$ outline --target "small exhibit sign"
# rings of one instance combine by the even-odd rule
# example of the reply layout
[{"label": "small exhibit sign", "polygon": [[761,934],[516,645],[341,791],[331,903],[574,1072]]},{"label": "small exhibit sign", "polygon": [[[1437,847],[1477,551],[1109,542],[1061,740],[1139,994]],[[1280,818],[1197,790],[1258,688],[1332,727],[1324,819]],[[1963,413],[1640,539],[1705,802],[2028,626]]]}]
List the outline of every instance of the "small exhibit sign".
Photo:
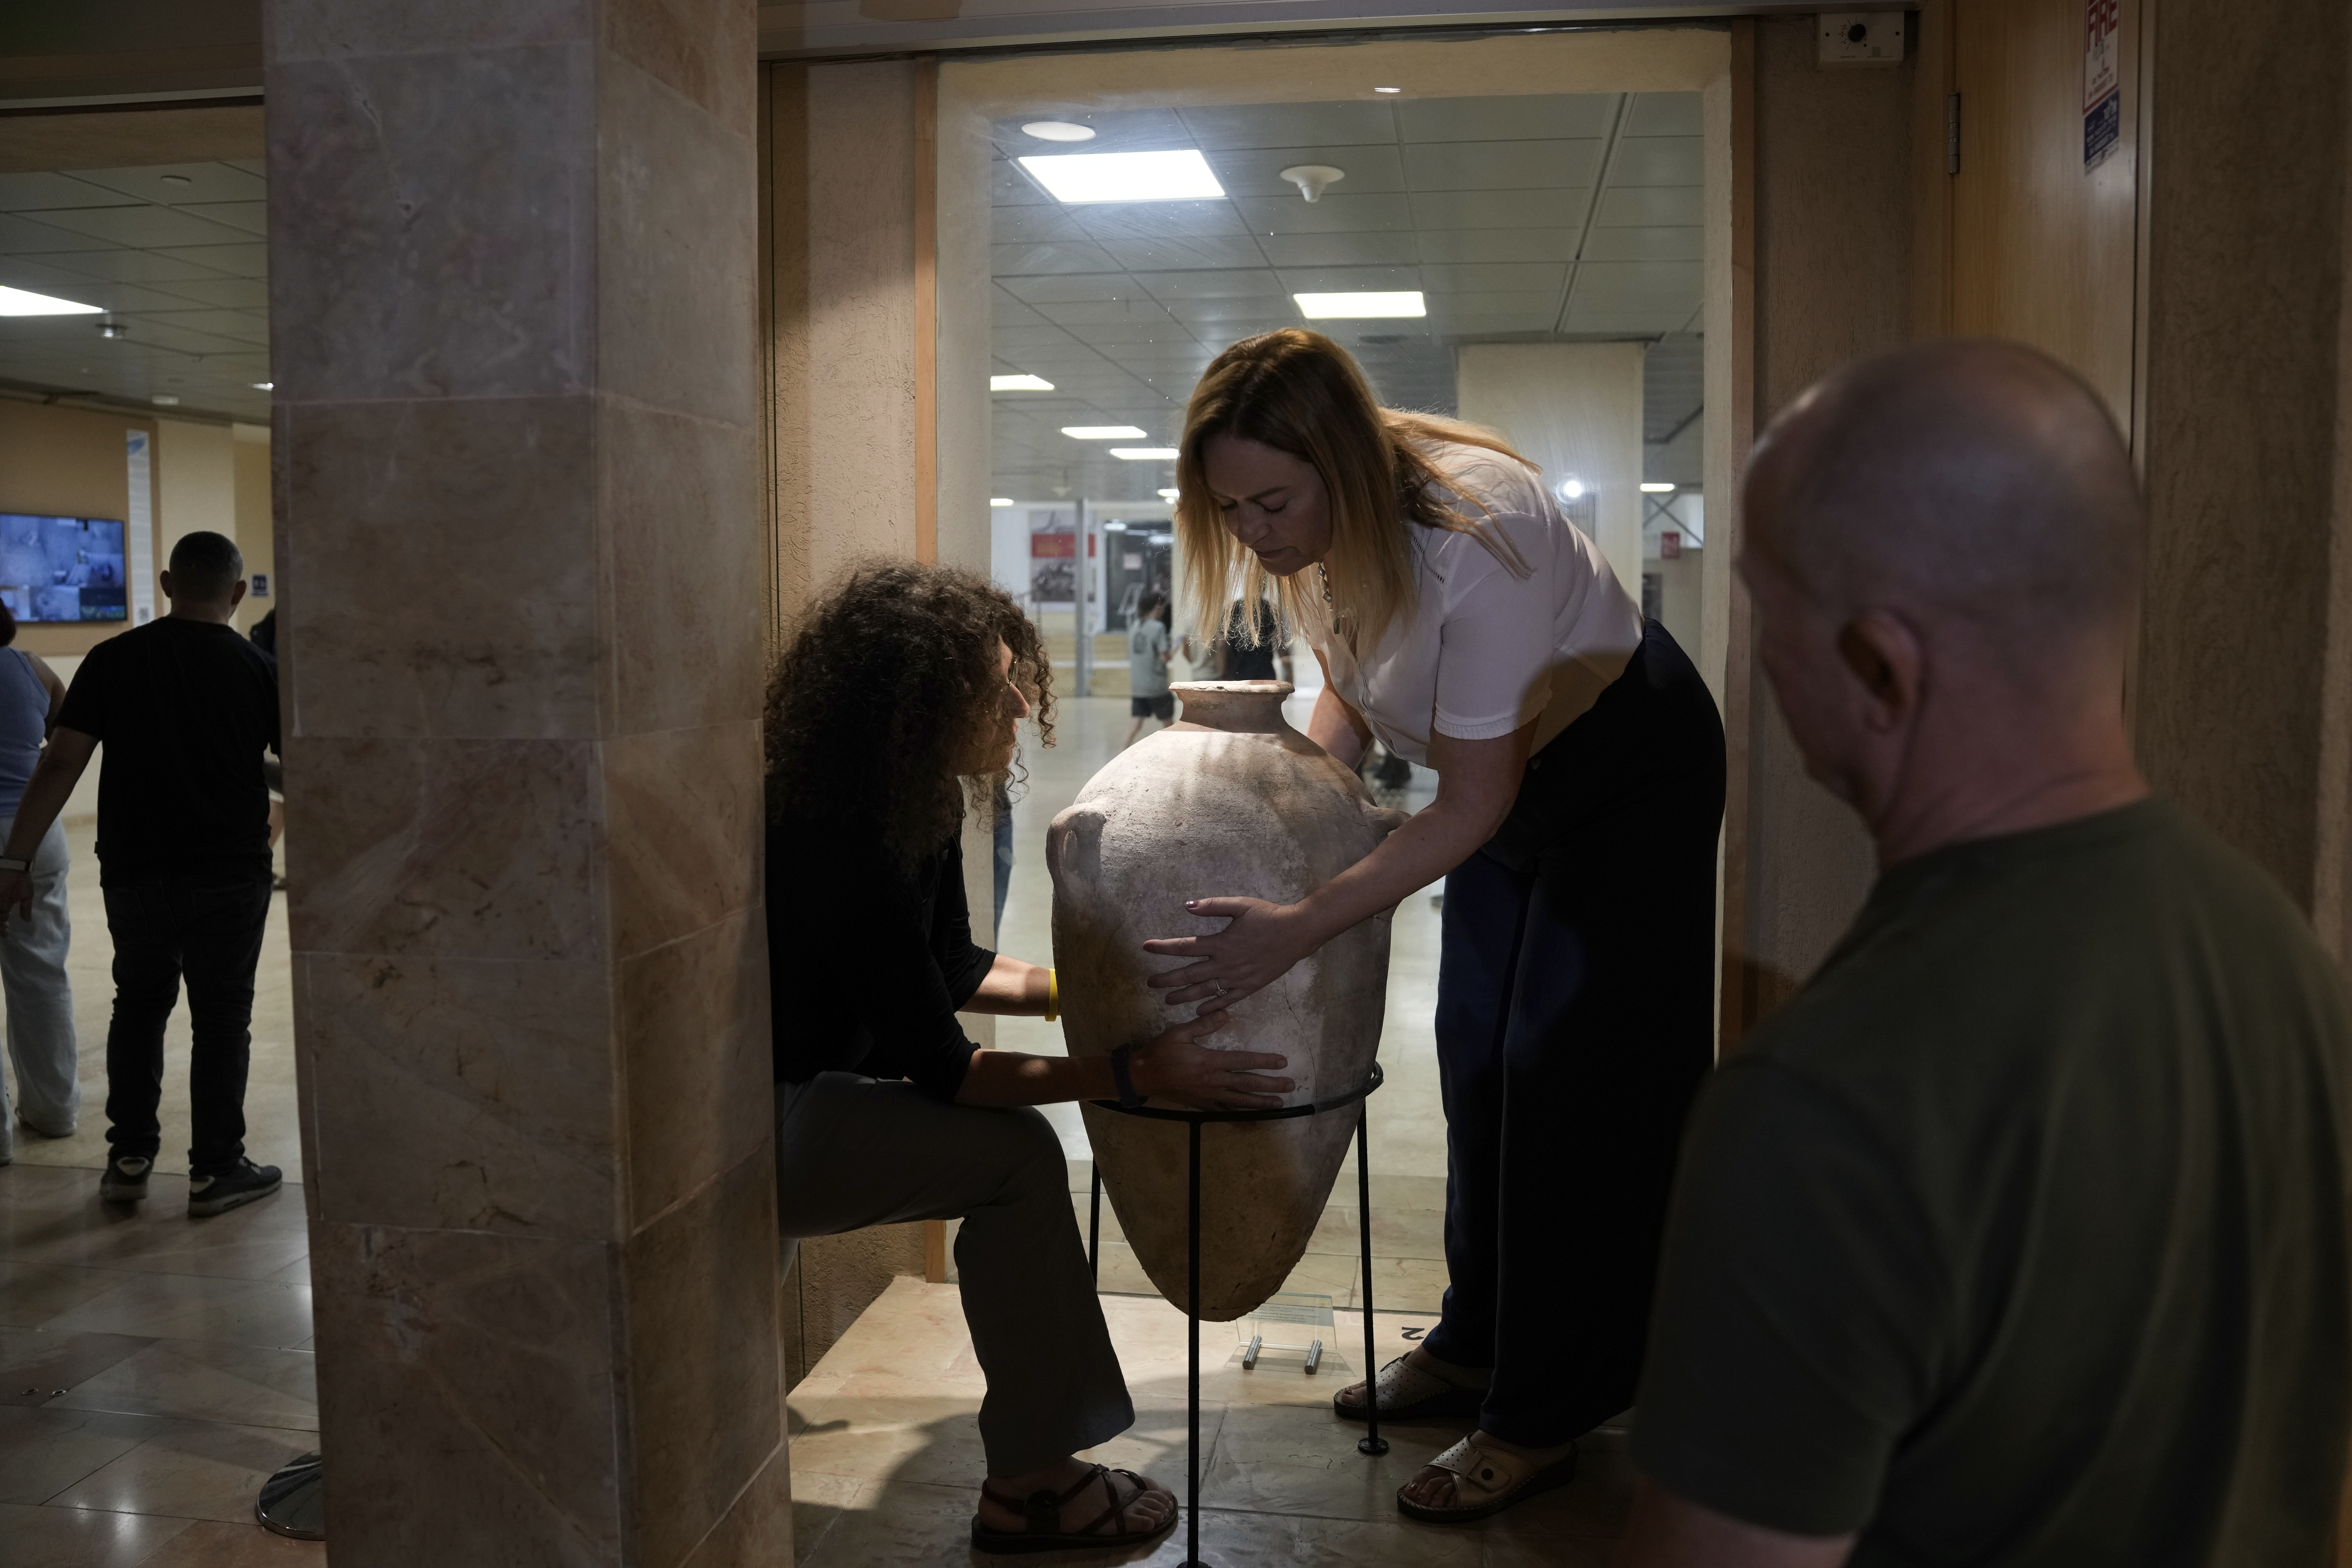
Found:
[{"label": "small exhibit sign", "polygon": [[265,599],[270,596],[270,574],[265,572],[254,572],[249,574],[249,595],[256,599]]},{"label": "small exhibit sign", "polygon": [[2084,165],[2086,171],[2096,167],[2111,154],[2120,141],[2120,0],[2085,0],[2084,61]]}]

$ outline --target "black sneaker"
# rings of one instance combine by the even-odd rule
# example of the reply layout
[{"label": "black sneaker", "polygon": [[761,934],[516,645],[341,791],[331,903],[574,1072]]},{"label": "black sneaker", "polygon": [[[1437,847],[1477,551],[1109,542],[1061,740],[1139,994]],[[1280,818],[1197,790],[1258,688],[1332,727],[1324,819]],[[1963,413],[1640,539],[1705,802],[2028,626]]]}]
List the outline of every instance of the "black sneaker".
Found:
[{"label": "black sneaker", "polygon": [[257,1166],[248,1159],[241,1158],[235,1168],[211,1176],[190,1177],[188,1213],[191,1217],[205,1217],[217,1215],[275,1194],[281,1184],[282,1173],[277,1166]]},{"label": "black sneaker", "polygon": [[110,1157],[100,1184],[100,1195],[103,1200],[114,1202],[138,1202],[146,1198],[148,1178],[152,1167],[151,1159],[133,1156]]}]

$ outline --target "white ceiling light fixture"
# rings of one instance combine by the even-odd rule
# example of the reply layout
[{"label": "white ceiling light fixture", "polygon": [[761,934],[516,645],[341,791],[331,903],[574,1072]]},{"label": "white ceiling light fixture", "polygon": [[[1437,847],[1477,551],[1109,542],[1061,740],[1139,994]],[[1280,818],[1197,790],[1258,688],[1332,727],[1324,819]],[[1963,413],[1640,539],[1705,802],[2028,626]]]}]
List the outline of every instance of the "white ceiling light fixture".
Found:
[{"label": "white ceiling light fixture", "polygon": [[1014,499],[1007,497],[992,497],[989,503],[992,508],[1010,508],[1015,504]]},{"label": "white ceiling light fixture", "polygon": [[992,374],[991,379],[991,392],[1035,391],[1055,391],[1054,384],[1034,374]]},{"label": "white ceiling light fixture", "polygon": [[1128,461],[1174,460],[1179,457],[1178,449],[1171,447],[1114,447],[1109,450],[1114,458]]},{"label": "white ceiling light fixture", "polygon": [[1397,291],[1335,292],[1299,292],[1292,296],[1303,316],[1310,320],[1398,318],[1422,318],[1427,315],[1424,295],[1420,289]]},{"label": "white ceiling light fixture", "polygon": [[253,390],[268,391],[274,390],[274,381],[261,381],[250,384]]},{"label": "white ceiling light fixture", "polygon": [[102,308],[0,285],[0,316],[23,317],[103,313]]},{"label": "white ceiling light fixture", "polygon": [[1178,489],[1171,488],[1158,489],[1157,494],[1162,500],[1172,501],[1178,499],[1181,493]]},{"label": "white ceiling light fixture", "polygon": [[1677,485],[1671,482],[1643,482],[1639,488],[1642,492],[1647,494],[1667,494],[1675,492],[1677,489]]},{"label": "white ceiling light fixture", "polygon": [[1562,500],[1570,501],[1580,500],[1586,493],[1586,487],[1580,478],[1570,474],[1558,486],[1558,492]]},{"label": "white ceiling light fixture", "polygon": [[1391,86],[1375,86],[1372,90],[1376,93],[1393,95],[1402,92],[1402,88]]},{"label": "white ceiling light fixture", "polygon": [[176,395],[155,395],[150,399],[153,405],[163,406],[176,406],[182,400]]},{"label": "white ceiling light fixture", "polygon": [[1143,438],[1148,434],[1139,426],[1115,426],[1062,427],[1061,433],[1069,437],[1081,440],[1102,440]]},{"label": "white ceiling light fixture", "polygon": [[1097,133],[1093,128],[1074,122],[1053,121],[1039,121],[1024,124],[1022,128],[1024,134],[1036,139],[1059,142],[1077,142],[1094,139]]},{"label": "white ceiling light fixture", "polygon": [[1017,161],[1057,200],[1067,205],[1216,199],[1226,194],[1198,150],[1175,151],[1025,156]]},{"label": "white ceiling light fixture", "polygon": [[1280,171],[1278,177],[1297,186],[1306,202],[1318,203],[1324,188],[1345,178],[1345,172],[1338,167],[1320,164],[1306,164],[1287,167]]}]

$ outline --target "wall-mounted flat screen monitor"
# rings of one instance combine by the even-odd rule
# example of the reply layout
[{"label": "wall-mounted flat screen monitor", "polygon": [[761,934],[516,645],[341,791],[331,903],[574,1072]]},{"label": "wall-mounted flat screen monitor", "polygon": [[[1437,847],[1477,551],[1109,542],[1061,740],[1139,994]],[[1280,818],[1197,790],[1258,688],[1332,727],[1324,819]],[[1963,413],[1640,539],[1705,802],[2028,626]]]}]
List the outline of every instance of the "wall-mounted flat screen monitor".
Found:
[{"label": "wall-mounted flat screen monitor", "polygon": [[0,598],[19,623],[120,622],[128,619],[123,521],[111,520],[0,512]]}]

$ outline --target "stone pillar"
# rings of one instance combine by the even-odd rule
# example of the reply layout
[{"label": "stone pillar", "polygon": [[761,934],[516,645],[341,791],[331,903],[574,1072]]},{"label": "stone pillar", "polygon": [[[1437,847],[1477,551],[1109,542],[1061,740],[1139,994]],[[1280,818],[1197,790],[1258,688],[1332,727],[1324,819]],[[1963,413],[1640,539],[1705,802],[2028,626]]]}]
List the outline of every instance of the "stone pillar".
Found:
[{"label": "stone pillar", "polygon": [[267,16],[272,305],[295,991],[330,1533],[338,1566],[614,1564],[663,1568],[790,1562],[789,1484],[781,1416],[758,711],[763,612],[755,355],[754,11],[751,0],[597,0],[411,7],[358,0],[275,0]]},{"label": "stone pillar", "polygon": [[1462,347],[1457,357],[1457,405],[1464,419],[1502,430],[1554,487],[1574,476],[1592,498],[1593,538],[1625,588],[1639,603],[1643,581],[1642,510],[1643,344],[1622,343],[1479,344]]}]

